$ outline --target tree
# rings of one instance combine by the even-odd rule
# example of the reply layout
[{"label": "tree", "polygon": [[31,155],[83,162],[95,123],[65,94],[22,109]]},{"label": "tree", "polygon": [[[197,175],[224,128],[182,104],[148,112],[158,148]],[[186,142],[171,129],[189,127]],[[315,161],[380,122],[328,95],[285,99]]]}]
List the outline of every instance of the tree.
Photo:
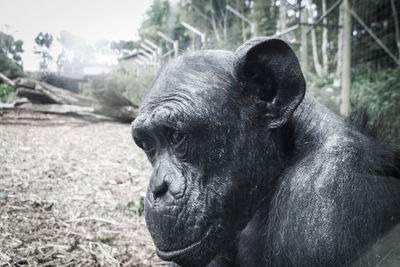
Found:
[{"label": "tree", "polygon": [[[254,6],[255,2],[252,0],[244,1],[246,0],[200,0],[198,1],[182,0],[182,13],[181,18],[185,20],[185,21],[199,29],[207,35],[208,47],[213,48],[233,49],[242,43],[244,39],[248,39],[249,37],[250,28],[245,21],[233,14],[226,9],[226,6],[229,5],[235,9],[241,14],[248,18],[253,19],[253,15],[256,10]],[[260,9],[257,15],[257,18],[263,17],[263,13]],[[263,6],[266,4],[259,3]]]},{"label": "tree", "polygon": [[[141,37],[151,40],[157,40],[161,41],[157,33],[159,31],[160,31],[168,35],[171,39],[175,39],[174,32],[177,26],[176,23],[176,15],[174,18],[170,13],[170,5],[169,1],[165,0],[155,0],[146,13],[146,18],[139,29],[139,33]],[[165,45],[164,43],[164,48],[169,48]]]},{"label": "tree", "polygon": [[301,10],[301,21],[303,24],[301,28],[301,45],[300,49],[301,55],[301,65],[303,73],[306,75],[308,74],[308,39],[307,32],[308,26],[307,28],[305,24],[308,22],[308,11],[307,7],[304,6]]},{"label": "tree", "polygon": [[53,36],[51,34],[47,33],[43,34],[44,33],[40,32],[35,39],[36,44],[42,47],[47,47],[47,49],[49,49],[53,41]]},{"label": "tree", "polygon": [[164,51],[172,49],[172,45],[163,41],[157,33],[159,31],[165,34],[172,39],[179,41],[179,48],[184,50],[190,47],[194,49],[200,48],[200,38],[189,31],[181,25],[183,21],[195,27],[207,36],[206,40],[208,48],[234,49],[246,39],[250,38],[250,28],[246,22],[236,16],[225,8],[229,5],[248,18],[254,21],[259,35],[272,35],[276,33],[276,22],[278,15],[278,7],[275,0],[262,1],[258,0],[180,0],[173,1],[160,0],[155,0],[150,8],[146,13],[147,17],[140,27],[140,36],[156,42]]},{"label": "tree", "polygon": [[19,40],[15,40],[11,35],[1,32],[0,33],[0,72],[9,78],[13,79],[23,75],[22,59],[20,55],[23,51],[23,41]]},{"label": "tree", "polygon": [[138,49],[140,46],[139,44],[133,41],[127,41],[121,40],[117,42],[115,41],[114,41],[110,44],[110,48],[115,51],[117,52],[118,56],[122,57],[127,55],[133,51],[134,49]]},{"label": "tree", "polygon": [[338,28],[337,49],[337,53],[336,58],[337,56],[336,75],[339,76],[340,76],[341,72],[343,57],[342,59],[343,39],[343,28],[342,30],[343,24],[343,15],[344,11],[343,6],[343,2],[341,5],[340,3],[339,14],[338,22],[339,30]]},{"label": "tree", "polygon": [[[322,53],[322,67],[324,74],[327,74],[328,72],[328,64],[329,66],[328,59],[328,29],[327,25],[328,23],[328,19],[325,17],[323,20],[323,24],[324,24],[323,28],[322,37],[322,45],[321,49]],[[326,0],[322,0],[322,14],[325,14],[327,10],[326,5]]]},{"label": "tree", "polygon": [[48,70],[48,61],[52,60],[52,56],[50,54],[49,50],[51,46],[53,41],[53,37],[51,34],[47,33],[43,34],[44,33],[40,32],[35,39],[35,44],[36,42],[37,46],[35,49],[34,53],[39,55],[42,57],[42,61],[40,63],[40,70],[44,72]]},{"label": "tree", "polygon": [[67,61],[65,54],[65,53],[64,49],[57,57],[56,63],[57,65],[57,74],[60,76]]},{"label": "tree", "polygon": [[[385,45],[392,53],[396,53],[398,50],[397,44],[396,29],[399,25],[398,17],[400,14],[400,10],[398,9],[399,1],[393,1],[394,5],[393,6],[391,0],[363,0],[361,5],[352,4],[352,9],[365,24]],[[352,52],[352,63],[354,67],[358,67],[367,64],[371,65],[371,67],[384,68],[398,66],[395,62],[370,35],[360,23],[353,23]]]},{"label": "tree", "polygon": [[254,11],[252,15],[252,18],[256,25],[255,28],[256,36],[271,36],[275,34],[277,29],[277,24],[276,22],[279,14],[278,9],[274,4],[272,0],[264,1],[266,0],[254,0]]},{"label": "tree", "polygon": [[[312,52],[314,63],[314,67],[316,72],[318,76],[321,76],[322,74],[322,68],[319,59],[317,41],[315,26],[311,31]],[[313,5],[312,0],[310,0],[310,21],[313,25],[315,23]]]},{"label": "tree", "polygon": [[279,4],[279,32],[281,33],[285,31],[286,27],[286,17],[287,15],[286,2],[285,0],[281,0]]},{"label": "tree", "polygon": [[398,18],[399,14],[398,14],[395,2],[395,0],[391,0],[391,5],[393,17],[395,30],[395,36],[398,53],[398,57],[400,60],[400,29],[399,20]]}]

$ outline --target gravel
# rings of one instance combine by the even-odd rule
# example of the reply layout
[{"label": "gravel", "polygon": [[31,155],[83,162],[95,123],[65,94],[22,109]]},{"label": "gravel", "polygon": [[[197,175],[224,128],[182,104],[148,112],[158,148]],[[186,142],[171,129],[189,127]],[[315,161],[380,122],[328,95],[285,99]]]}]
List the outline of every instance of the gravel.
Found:
[{"label": "gravel", "polygon": [[156,257],[154,247],[145,225],[143,213],[143,203],[148,179],[151,173],[151,167],[142,151],[135,146],[131,138],[129,125],[109,122],[94,123],[67,116],[53,115],[17,111],[1,111],[0,116],[0,266],[146,266],[163,265],[167,264]]}]

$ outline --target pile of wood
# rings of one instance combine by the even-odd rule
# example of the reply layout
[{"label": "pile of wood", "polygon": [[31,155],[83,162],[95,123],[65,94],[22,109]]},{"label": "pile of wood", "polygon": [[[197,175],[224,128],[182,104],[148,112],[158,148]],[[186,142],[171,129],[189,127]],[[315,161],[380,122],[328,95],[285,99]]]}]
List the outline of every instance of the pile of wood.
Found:
[{"label": "pile of wood", "polygon": [[68,114],[87,117],[97,120],[115,120],[125,122],[130,122],[136,117],[138,106],[134,104],[129,100],[117,92],[110,90],[101,90],[96,93],[96,99],[88,97],[32,79],[24,78],[19,78],[13,81],[9,79],[0,73],[0,80],[15,88],[17,96],[21,98],[11,104],[2,104],[0,108],[7,109],[24,109],[39,112],[61,114]]}]

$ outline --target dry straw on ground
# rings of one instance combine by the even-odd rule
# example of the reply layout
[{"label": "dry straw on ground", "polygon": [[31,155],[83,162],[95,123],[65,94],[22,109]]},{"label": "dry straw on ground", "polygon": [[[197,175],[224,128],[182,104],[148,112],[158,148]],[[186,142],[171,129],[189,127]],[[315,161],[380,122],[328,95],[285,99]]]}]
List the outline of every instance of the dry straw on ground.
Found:
[{"label": "dry straw on ground", "polygon": [[58,116],[24,112],[3,111],[0,115],[0,266],[150,266],[166,264],[157,258],[153,245],[146,228],[142,212],[143,206],[143,199],[151,169],[144,154],[134,146],[130,136],[129,125],[113,123],[91,123],[65,116]]}]

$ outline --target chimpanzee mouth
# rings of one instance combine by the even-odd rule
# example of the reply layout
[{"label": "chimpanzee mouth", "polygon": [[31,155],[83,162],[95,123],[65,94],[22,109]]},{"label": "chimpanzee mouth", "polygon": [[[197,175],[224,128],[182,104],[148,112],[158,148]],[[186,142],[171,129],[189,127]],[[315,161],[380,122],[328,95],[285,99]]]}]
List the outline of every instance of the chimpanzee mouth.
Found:
[{"label": "chimpanzee mouth", "polygon": [[209,227],[209,228],[203,236],[197,241],[181,249],[179,249],[168,251],[163,251],[157,248],[156,247],[156,252],[159,257],[164,260],[171,260],[177,257],[182,256],[189,253],[194,251],[198,248],[199,248],[205,239],[207,239],[211,232],[212,228],[213,227]]}]

